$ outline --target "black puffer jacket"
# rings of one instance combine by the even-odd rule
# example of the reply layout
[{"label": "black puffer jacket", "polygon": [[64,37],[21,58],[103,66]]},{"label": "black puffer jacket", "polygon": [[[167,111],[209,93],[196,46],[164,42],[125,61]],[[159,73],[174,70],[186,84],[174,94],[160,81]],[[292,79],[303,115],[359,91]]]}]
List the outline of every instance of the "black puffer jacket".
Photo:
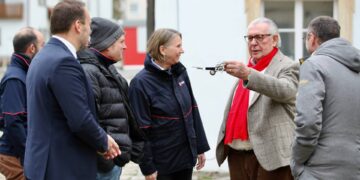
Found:
[{"label": "black puffer jacket", "polygon": [[137,164],[142,157],[143,153],[143,145],[144,145],[142,132],[138,127],[128,102],[128,82],[118,73],[113,65],[114,61],[108,59],[96,51],[89,49],[78,52],[78,58],[87,75],[90,80],[94,93],[96,101],[98,121],[100,125],[118,144],[121,151],[121,155],[113,160],[105,160],[102,156],[98,155],[98,171],[103,172],[107,172],[112,169],[114,165],[123,166],[131,160]]}]

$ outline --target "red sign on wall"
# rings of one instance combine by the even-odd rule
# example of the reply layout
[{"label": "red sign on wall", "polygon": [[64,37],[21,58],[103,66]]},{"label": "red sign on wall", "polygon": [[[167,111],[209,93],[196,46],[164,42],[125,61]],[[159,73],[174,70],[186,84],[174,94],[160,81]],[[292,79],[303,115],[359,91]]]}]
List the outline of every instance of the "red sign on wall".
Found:
[{"label": "red sign on wall", "polygon": [[124,28],[125,34],[125,40],[127,47],[127,48],[124,52],[124,65],[143,65],[146,53],[138,51],[138,46],[137,27],[126,27]]}]

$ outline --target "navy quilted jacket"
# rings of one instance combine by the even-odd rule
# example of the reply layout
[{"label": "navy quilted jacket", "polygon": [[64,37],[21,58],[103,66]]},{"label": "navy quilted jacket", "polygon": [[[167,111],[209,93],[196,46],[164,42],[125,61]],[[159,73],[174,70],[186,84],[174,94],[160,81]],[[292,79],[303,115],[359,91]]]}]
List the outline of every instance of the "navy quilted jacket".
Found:
[{"label": "navy quilted jacket", "polygon": [[1,82],[0,93],[0,106],[1,120],[4,124],[3,135],[0,140],[0,153],[3,154],[20,158],[22,165],[24,160],[25,147],[27,131],[27,122],[26,89],[26,83],[25,85],[27,71],[30,63],[30,58],[25,55],[18,53],[14,53],[12,56],[11,61],[3,78]]}]

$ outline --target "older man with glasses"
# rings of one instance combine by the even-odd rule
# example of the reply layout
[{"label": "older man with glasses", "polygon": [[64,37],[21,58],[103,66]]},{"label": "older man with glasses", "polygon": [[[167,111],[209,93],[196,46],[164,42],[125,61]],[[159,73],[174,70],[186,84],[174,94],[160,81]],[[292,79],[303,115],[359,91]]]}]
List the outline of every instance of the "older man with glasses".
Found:
[{"label": "older man with glasses", "polygon": [[250,56],[248,64],[236,61],[225,61],[225,69],[227,73],[239,79],[235,85],[230,96],[225,110],[225,114],[218,138],[216,153],[218,164],[221,165],[227,157],[229,166],[231,179],[236,180],[258,179],[263,180],[269,180],[278,179],[285,180],[292,179],[290,168],[291,145],[293,138],[295,125],[293,121],[295,112],[295,100],[298,84],[299,63],[292,60],[283,54],[278,48],[280,45],[280,36],[276,24],[271,20],[267,18],[258,18],[251,22],[248,27],[248,34],[244,37],[247,42]]}]

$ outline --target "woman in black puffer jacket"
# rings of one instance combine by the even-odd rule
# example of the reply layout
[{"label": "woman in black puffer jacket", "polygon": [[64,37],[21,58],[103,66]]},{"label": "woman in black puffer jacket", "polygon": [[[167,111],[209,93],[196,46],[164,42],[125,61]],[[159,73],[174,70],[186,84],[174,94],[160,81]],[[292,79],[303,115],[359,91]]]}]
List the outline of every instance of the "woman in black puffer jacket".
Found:
[{"label": "woman in black puffer jacket", "polygon": [[[90,81],[94,94],[96,102],[98,121],[101,127],[116,141],[119,146],[122,154],[113,160],[106,160],[102,156],[98,155],[98,174],[97,179],[104,179],[101,177],[110,177],[118,180],[122,170],[113,171],[115,165],[122,167],[131,160],[138,164],[143,154],[142,150],[144,143],[142,133],[133,117],[133,114],[128,102],[128,83],[116,70],[113,64],[122,59],[122,52],[126,47],[124,40],[124,34],[120,26],[108,20],[101,18],[92,18],[92,29],[90,49],[83,50],[78,53],[78,58],[84,70]],[[107,35],[103,30],[111,33]]]}]

